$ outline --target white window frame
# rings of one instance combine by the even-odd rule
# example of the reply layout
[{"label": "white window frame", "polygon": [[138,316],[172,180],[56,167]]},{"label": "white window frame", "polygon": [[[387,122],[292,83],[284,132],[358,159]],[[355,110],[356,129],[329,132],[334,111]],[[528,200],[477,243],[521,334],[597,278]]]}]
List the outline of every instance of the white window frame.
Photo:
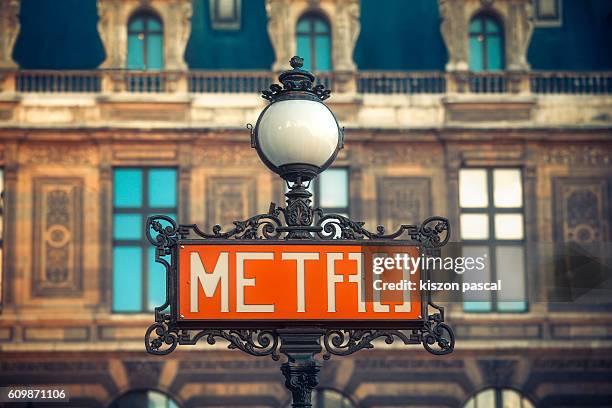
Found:
[{"label": "white window frame", "polygon": [[557,5],[557,16],[551,17],[543,16],[539,15],[539,5],[542,0],[533,0],[533,9],[534,23],[535,27],[542,27],[546,28],[557,27],[561,27],[562,25],[563,7],[562,9],[563,0],[554,0]]},{"label": "white window frame", "polygon": [[[209,11],[212,30],[239,30],[241,27],[241,16],[242,0],[209,0]],[[233,2],[234,12],[233,18],[222,18],[219,14],[220,3],[224,1],[227,2]]]}]

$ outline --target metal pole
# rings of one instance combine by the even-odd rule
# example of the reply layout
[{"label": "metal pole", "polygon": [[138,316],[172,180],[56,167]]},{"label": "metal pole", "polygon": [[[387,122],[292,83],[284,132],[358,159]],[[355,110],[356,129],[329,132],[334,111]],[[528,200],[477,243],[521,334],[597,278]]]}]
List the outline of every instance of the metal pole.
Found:
[{"label": "metal pole", "polygon": [[296,329],[280,329],[277,331],[281,341],[280,352],[287,356],[288,361],[281,365],[281,371],[285,377],[285,386],[292,394],[292,408],[312,408],[312,390],[319,384],[319,372],[322,366],[313,356],[322,351],[320,340],[325,331],[321,329],[311,328],[298,328]]}]

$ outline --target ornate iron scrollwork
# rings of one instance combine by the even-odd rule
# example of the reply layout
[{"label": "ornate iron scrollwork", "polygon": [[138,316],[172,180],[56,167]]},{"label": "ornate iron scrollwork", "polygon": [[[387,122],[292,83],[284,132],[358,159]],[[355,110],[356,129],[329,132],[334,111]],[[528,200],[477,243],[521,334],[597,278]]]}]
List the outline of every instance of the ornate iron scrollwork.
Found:
[{"label": "ornate iron scrollwork", "polygon": [[[450,237],[450,226],[448,220],[442,217],[430,217],[418,225],[402,225],[395,231],[388,233],[383,226],[378,226],[375,233],[366,229],[363,222],[358,222],[337,214],[326,214],[319,208],[313,209],[310,205],[310,195],[303,192],[303,186],[299,185],[287,194],[287,206],[283,208],[272,203],[267,213],[259,214],[242,221],[233,221],[234,227],[224,232],[220,225],[215,225],[210,233],[200,230],[197,225],[178,225],[172,218],[162,215],[149,217],[146,224],[146,236],[150,243],[156,247],[155,260],[165,266],[167,280],[166,301],[155,309],[155,322],[146,330],[145,341],[146,349],[150,354],[164,355],[170,353],[180,344],[195,344],[204,337],[210,345],[221,339],[227,341],[229,349],[238,349],[255,356],[270,356],[276,361],[279,357],[280,337],[274,329],[265,330],[255,329],[233,330],[217,328],[197,331],[182,329],[177,322],[176,311],[167,312],[175,303],[175,291],[177,279],[176,260],[176,248],[180,240],[188,239],[235,240],[289,240],[298,239],[314,241],[341,240],[385,241],[402,239],[415,244],[426,250],[436,250],[446,244]],[[452,329],[444,323],[444,309],[432,302],[430,293],[427,298],[427,309],[432,308],[436,311],[426,316],[421,327],[407,330],[356,330],[330,329],[322,336],[325,349],[324,358],[329,359],[333,355],[347,355],[363,349],[373,348],[375,339],[383,339],[388,345],[399,339],[405,345],[422,343],[425,349],[434,355],[448,354],[454,349],[455,341]]]},{"label": "ornate iron scrollwork", "polygon": [[327,331],[324,336],[323,341],[326,352],[322,357],[327,360],[330,359],[332,355],[345,356],[360,350],[374,348],[373,340],[384,339],[385,343],[390,344],[394,343],[396,338],[400,340],[406,345],[413,344],[417,344],[421,342],[421,337],[419,331],[415,329],[407,331],[399,330],[349,330],[333,329]]},{"label": "ornate iron scrollwork", "polygon": [[212,345],[216,344],[217,339],[222,339],[228,342],[228,349],[238,349],[248,354],[255,356],[265,356],[270,355],[276,362],[279,358],[278,348],[279,344],[279,338],[277,334],[274,330],[253,330],[249,329],[239,330],[230,330],[213,329],[200,331],[191,339],[189,331],[185,330],[179,339],[180,344],[195,345],[200,339],[205,338],[208,344]]}]

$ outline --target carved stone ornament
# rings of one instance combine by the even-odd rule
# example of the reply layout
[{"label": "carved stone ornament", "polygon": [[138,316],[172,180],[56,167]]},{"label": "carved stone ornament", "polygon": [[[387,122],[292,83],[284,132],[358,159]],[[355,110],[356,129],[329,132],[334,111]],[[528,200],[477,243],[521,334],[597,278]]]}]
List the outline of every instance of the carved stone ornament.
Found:
[{"label": "carved stone ornament", "polygon": [[13,68],[18,66],[12,59],[12,53],[15,42],[20,29],[19,16],[20,0],[2,0],[0,3],[0,68]]},{"label": "carved stone ornament", "polygon": [[52,145],[26,145],[20,148],[19,155],[19,162],[23,164],[37,165],[44,164],[76,165],[74,164],[95,165],[98,161],[98,154],[96,148],[92,146],[71,146],[60,144],[54,144]]},{"label": "carved stone ornament", "polygon": [[80,296],[83,290],[82,263],[82,235],[83,181],[79,178],[51,178],[42,177],[34,179],[35,202],[34,209],[34,224],[35,238],[33,248],[33,263],[32,292],[34,296],[43,297],[64,296]]}]

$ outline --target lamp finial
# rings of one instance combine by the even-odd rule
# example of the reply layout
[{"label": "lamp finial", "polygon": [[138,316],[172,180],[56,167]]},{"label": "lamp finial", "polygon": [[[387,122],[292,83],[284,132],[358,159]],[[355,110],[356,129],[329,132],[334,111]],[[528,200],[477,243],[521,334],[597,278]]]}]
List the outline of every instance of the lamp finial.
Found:
[{"label": "lamp finial", "polygon": [[299,69],[303,67],[303,65],[304,59],[298,56],[293,56],[290,61],[290,64],[293,69]]}]

